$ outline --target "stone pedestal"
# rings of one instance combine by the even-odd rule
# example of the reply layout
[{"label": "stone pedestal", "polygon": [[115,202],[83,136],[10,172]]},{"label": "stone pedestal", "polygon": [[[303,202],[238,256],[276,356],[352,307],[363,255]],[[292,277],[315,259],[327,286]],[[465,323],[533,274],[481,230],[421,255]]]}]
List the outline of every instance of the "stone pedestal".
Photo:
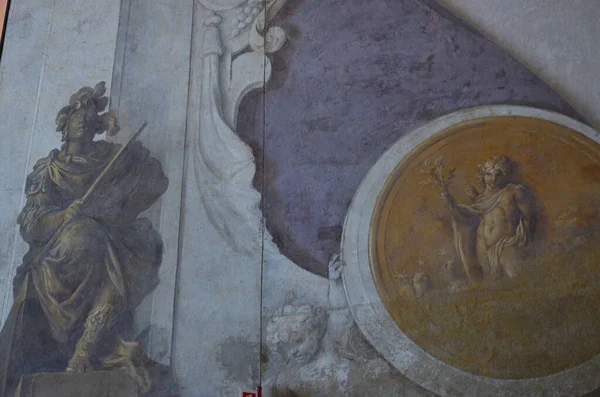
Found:
[{"label": "stone pedestal", "polygon": [[124,370],[116,370],[114,371],[99,371],[81,374],[55,373],[43,373],[23,376],[19,384],[15,393],[15,397],[80,397],[84,396],[89,397],[137,397],[136,386]]}]

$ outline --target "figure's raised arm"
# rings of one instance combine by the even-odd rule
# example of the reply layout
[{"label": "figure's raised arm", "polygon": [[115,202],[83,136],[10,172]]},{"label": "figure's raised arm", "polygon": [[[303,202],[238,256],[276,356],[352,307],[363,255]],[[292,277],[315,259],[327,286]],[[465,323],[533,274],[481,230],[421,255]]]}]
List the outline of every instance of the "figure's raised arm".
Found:
[{"label": "figure's raised arm", "polygon": [[455,199],[447,189],[441,193],[441,197],[446,207],[454,218],[460,221],[466,221],[471,218],[478,215],[472,208],[467,205],[462,204],[458,204]]}]

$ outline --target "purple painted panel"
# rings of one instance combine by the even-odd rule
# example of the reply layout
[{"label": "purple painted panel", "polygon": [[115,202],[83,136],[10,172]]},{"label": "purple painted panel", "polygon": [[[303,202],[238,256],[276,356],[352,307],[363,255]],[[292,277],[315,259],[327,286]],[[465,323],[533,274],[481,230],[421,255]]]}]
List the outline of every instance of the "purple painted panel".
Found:
[{"label": "purple painted panel", "polygon": [[362,179],[379,157],[401,136],[437,117],[459,109],[490,104],[523,104],[561,112],[573,117],[578,117],[551,89],[497,46],[458,22],[449,19],[417,0],[331,0],[327,1],[294,1],[281,11],[281,24],[291,36],[281,52],[273,56],[274,75],[265,92],[252,94],[243,103],[238,120],[240,135],[254,148],[258,164],[256,187],[263,192],[264,210],[268,227],[284,254],[301,266],[318,274],[326,275],[328,257],[339,248],[342,226],[347,209]]}]

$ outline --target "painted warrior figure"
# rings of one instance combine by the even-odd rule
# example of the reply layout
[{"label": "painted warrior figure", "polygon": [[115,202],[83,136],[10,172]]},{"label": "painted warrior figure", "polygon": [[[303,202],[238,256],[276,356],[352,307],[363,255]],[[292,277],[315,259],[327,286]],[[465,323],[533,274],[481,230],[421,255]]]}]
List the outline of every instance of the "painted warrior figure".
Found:
[{"label": "painted warrior figure", "polygon": [[115,355],[131,344],[122,340],[118,332],[121,319],[158,285],[158,271],[162,258],[162,240],[148,219],[137,217],[148,208],[167,190],[168,182],[158,161],[137,141],[122,150],[120,145],[101,140],[93,141],[96,134],[115,135],[119,129],[116,118],[104,112],[108,104],[103,81],[94,87],[84,87],[71,96],[68,106],[62,108],[56,118],[57,129],[62,135],[63,147],[51,151],[47,157],[38,161],[26,182],[26,204],[18,218],[22,237],[31,246],[14,278],[15,303],[1,334],[0,361],[0,382],[13,381],[21,374],[44,372],[82,372],[109,367],[120,360]]},{"label": "painted warrior figure", "polygon": [[472,185],[466,191],[472,200],[472,204],[458,204],[446,188],[442,190],[442,198],[452,215],[455,248],[462,261],[469,280],[480,280],[485,273],[494,278],[505,276],[512,278],[519,272],[518,265],[523,258],[523,249],[532,239],[534,219],[533,199],[531,194],[524,185],[510,182],[513,177],[514,162],[506,156],[496,156],[478,167],[477,180],[485,187],[480,194]]}]

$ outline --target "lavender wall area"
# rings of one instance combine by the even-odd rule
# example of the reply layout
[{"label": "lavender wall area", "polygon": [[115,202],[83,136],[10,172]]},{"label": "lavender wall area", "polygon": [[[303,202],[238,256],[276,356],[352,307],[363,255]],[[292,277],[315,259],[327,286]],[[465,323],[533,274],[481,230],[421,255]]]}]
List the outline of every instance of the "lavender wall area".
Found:
[{"label": "lavender wall area", "polygon": [[527,105],[560,112],[572,117],[579,118],[550,88],[497,46],[448,16],[417,0],[332,0],[326,2],[292,1],[281,11],[278,22],[289,34],[289,40],[282,51],[271,57],[273,64],[273,75],[265,91],[249,95],[240,108],[238,131],[255,152],[259,169],[254,183],[263,194],[263,205],[267,226],[283,253],[300,266],[320,275],[326,275],[328,258],[338,249],[344,217],[354,194],[370,167],[398,138],[437,117],[459,109],[500,103]]}]

